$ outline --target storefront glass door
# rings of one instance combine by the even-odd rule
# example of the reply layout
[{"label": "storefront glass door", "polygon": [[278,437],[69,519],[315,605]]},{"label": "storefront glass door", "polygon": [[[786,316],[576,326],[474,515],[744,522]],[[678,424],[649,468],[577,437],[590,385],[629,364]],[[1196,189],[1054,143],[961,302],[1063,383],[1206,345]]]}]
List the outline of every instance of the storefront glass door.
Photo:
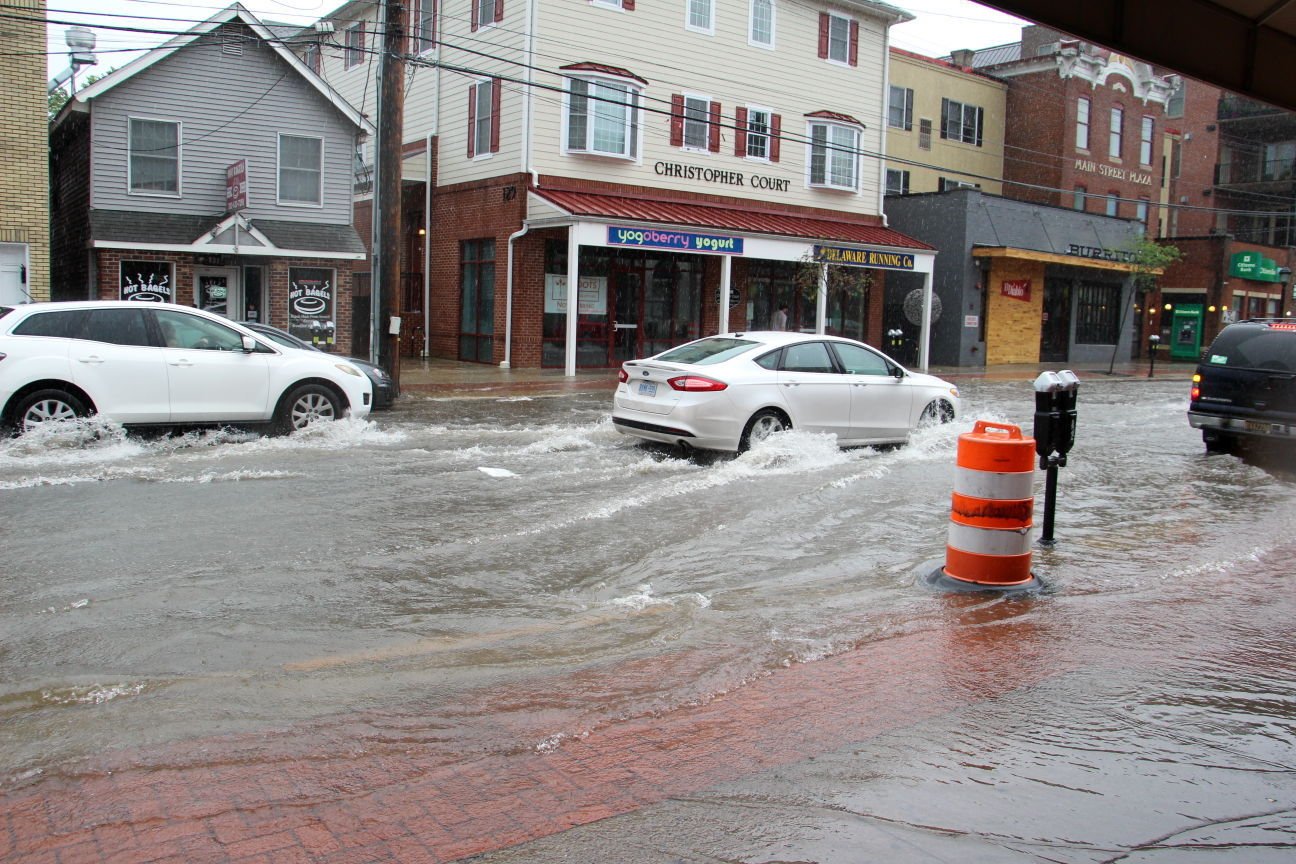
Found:
[{"label": "storefront glass door", "polygon": [[1071,321],[1071,285],[1069,281],[1060,279],[1046,279],[1043,303],[1043,318],[1041,326],[1040,361],[1045,362],[1064,362],[1068,359]]},{"label": "storefront glass door", "polygon": [[197,307],[227,317],[237,317],[242,310],[242,299],[238,281],[238,270],[231,268],[201,268],[195,270],[195,295]]}]

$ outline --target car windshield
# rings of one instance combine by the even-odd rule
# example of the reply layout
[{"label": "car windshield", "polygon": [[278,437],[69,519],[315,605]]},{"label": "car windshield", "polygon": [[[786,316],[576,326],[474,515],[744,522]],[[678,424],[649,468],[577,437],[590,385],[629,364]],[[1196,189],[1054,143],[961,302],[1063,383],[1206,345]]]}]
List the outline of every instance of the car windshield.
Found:
[{"label": "car windshield", "polygon": [[758,347],[761,343],[729,337],[714,337],[693,342],[667,351],[659,355],[655,359],[667,362],[700,365],[716,364],[722,362]]},{"label": "car windshield", "polygon": [[0,306],[0,318],[2,318],[6,315],[11,311],[13,307]]},{"label": "car windshield", "polygon": [[1225,329],[1210,348],[1206,359],[1210,365],[1238,368],[1254,368],[1288,372],[1296,371],[1296,333],[1280,324],[1278,328],[1250,326]]},{"label": "car windshield", "polygon": [[286,334],[271,330],[265,330],[257,328],[253,331],[282,346],[297,349],[302,349],[317,350],[314,346],[296,339]]}]

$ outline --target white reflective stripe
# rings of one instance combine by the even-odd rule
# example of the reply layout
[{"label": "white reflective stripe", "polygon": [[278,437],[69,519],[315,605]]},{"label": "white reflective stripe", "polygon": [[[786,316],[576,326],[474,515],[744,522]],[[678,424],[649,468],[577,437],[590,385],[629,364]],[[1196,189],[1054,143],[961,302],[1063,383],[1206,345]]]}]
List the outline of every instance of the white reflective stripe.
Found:
[{"label": "white reflective stripe", "polygon": [[973,527],[951,522],[948,535],[948,545],[954,548],[968,553],[990,555],[1017,555],[1026,554],[1032,551],[1029,525],[1024,529],[989,529]]},{"label": "white reflective stripe", "polygon": [[1033,497],[1033,485],[1035,472],[989,472],[960,467],[956,467],[954,492],[972,497],[997,500],[1019,500]]}]

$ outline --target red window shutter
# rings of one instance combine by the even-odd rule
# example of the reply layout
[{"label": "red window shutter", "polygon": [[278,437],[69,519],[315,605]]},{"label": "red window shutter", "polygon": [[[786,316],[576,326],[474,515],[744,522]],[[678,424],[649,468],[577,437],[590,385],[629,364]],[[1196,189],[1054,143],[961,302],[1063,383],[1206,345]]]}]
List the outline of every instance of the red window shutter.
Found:
[{"label": "red window shutter", "polygon": [[682,94],[673,94],[671,98],[670,141],[672,147],[683,147],[684,98]]},{"label": "red window shutter", "polygon": [[739,157],[745,157],[747,148],[747,132],[748,112],[748,108],[737,108],[735,120],[736,129],[735,140],[735,155]]},{"label": "red window shutter", "polygon": [[713,100],[710,105],[708,150],[711,152],[719,152],[720,148],[721,114],[721,104]]},{"label": "red window shutter", "polygon": [[468,92],[469,99],[468,110],[467,147],[467,157],[470,159],[474,157],[475,153],[476,89],[476,84],[470,84]]},{"label": "red window shutter", "polygon": [[493,78],[492,83],[492,106],[490,152],[495,153],[499,152],[500,146],[500,133],[502,82],[500,78]]},{"label": "red window shutter", "polygon": [[625,11],[635,11],[635,0],[622,0],[622,9]]},{"label": "red window shutter", "polygon": [[773,162],[778,162],[780,157],[781,131],[781,115],[777,114],[773,114],[770,123],[770,149],[769,147],[770,159]]},{"label": "red window shutter", "polygon": [[818,56],[822,59],[827,59],[829,52],[829,31],[830,21],[828,13],[819,13],[819,27]]},{"label": "red window shutter", "polygon": [[504,0],[495,0],[494,5],[494,14],[493,18],[494,22],[501,22],[504,17]]},{"label": "red window shutter", "polygon": [[849,66],[858,66],[858,55],[859,25],[857,21],[852,20],[850,27],[849,58]]},{"label": "red window shutter", "polygon": [[480,28],[479,11],[479,0],[470,0],[471,12],[471,22],[470,27],[471,31],[476,31]]}]

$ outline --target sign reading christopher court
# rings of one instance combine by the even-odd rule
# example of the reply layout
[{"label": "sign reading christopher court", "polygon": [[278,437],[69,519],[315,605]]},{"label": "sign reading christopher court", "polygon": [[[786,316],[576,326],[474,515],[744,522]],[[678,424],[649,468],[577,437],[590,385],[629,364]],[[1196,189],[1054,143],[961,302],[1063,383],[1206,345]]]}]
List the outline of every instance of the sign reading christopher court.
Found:
[{"label": "sign reading christopher court", "polygon": [[743,238],[723,235],[715,235],[668,230],[614,226],[608,226],[607,243],[611,246],[632,246],[668,249],[681,251],[741,255],[743,251]]},{"label": "sign reading christopher court", "polygon": [[815,260],[830,264],[872,268],[901,270],[913,270],[915,265],[915,256],[910,253],[816,245],[813,250]]}]

